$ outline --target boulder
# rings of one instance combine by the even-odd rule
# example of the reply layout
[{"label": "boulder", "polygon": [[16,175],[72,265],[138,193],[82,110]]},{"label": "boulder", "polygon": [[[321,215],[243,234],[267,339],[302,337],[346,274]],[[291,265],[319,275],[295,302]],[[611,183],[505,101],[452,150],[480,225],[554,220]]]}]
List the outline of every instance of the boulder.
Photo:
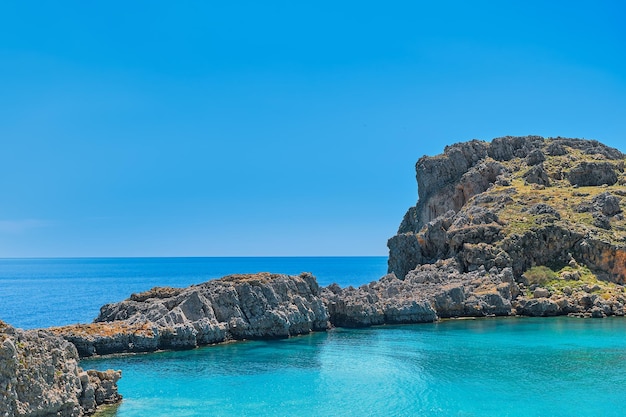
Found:
[{"label": "boulder", "polygon": [[526,161],[525,161],[527,165],[532,166],[538,165],[545,161],[546,159],[544,153],[539,149],[533,149],[526,157]]},{"label": "boulder", "polygon": [[595,211],[599,211],[605,216],[614,216],[622,211],[620,205],[621,199],[618,197],[608,192],[604,192],[596,196],[592,199],[591,204]]},{"label": "boulder", "polygon": [[571,184],[577,186],[590,186],[613,185],[617,182],[618,178],[614,165],[608,162],[590,162],[585,161],[581,162],[566,173],[566,177]]},{"label": "boulder", "polygon": [[538,164],[531,167],[522,177],[529,183],[536,184],[544,186],[550,186],[550,181],[549,176],[542,164]]}]

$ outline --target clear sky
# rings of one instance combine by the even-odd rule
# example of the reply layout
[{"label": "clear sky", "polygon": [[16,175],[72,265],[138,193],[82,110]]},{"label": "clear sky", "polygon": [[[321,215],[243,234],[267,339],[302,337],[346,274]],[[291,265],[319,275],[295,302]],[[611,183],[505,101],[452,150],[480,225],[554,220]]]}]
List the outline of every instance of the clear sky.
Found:
[{"label": "clear sky", "polygon": [[592,138],[626,151],[626,4],[621,1],[219,1],[21,1],[0,2],[0,257],[387,255],[386,240],[394,234],[407,208],[418,199],[413,165],[420,156],[441,153],[445,145],[466,140],[530,134]]}]

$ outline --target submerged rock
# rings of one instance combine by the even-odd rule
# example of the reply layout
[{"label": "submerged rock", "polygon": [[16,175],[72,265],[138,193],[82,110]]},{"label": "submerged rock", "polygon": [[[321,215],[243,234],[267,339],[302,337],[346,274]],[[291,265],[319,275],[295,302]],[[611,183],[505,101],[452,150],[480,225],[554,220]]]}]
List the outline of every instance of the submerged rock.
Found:
[{"label": "submerged rock", "polygon": [[85,371],[78,366],[79,355],[74,345],[44,330],[32,330],[26,331],[14,328],[0,321],[0,416],[42,416],[75,417],[92,414],[99,405],[115,403],[121,400],[116,384],[121,376],[121,371]]}]

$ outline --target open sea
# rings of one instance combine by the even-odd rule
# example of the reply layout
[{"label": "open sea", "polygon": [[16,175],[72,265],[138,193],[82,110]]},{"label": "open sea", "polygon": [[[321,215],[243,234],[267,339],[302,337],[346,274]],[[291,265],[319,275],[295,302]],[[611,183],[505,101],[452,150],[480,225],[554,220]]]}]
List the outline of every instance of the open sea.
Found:
[{"label": "open sea", "polygon": [[[445,321],[433,324],[376,327],[367,329],[341,329],[283,340],[237,342],[185,351],[121,356],[82,360],[84,368],[121,369],[124,375],[118,386],[124,398],[121,405],[107,410],[100,415],[124,417],[201,416],[619,416],[626,414],[626,320],[622,318],[584,319],[560,318],[509,318]],[[185,286],[232,273],[268,271],[294,274],[309,270],[323,286],[335,281],[343,286],[364,284],[380,277],[387,271],[385,257],[308,258],[192,258],[56,259],[0,260],[0,319],[19,327],[30,328],[92,321],[100,305],[127,298],[129,294],[158,286]]]}]

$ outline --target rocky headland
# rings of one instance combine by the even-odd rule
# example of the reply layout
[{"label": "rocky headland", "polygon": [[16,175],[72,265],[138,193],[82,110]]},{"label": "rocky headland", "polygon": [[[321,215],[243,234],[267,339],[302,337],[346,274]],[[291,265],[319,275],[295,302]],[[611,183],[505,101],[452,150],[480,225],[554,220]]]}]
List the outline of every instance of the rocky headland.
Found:
[{"label": "rocky headland", "polygon": [[330,326],[328,312],[320,295],[320,288],[312,274],[304,273],[298,276],[265,273],[232,275],[186,288],[157,287],[145,292],[131,295],[129,299],[102,307],[99,315],[92,324],[67,326],[49,329],[74,344],[81,356],[89,356],[125,352],[147,352],[165,349],[188,349],[200,346],[236,340],[266,338],[280,338],[327,330]]},{"label": "rocky headland", "polygon": [[74,345],[61,338],[43,330],[33,330],[25,331],[13,328],[0,320],[0,416],[18,416],[41,417],[45,416],[76,417],[94,413],[99,405],[119,402],[121,398],[117,390],[117,382],[121,376],[120,372],[110,371],[102,372],[90,370],[86,371],[78,366],[79,356]]},{"label": "rocky headland", "polygon": [[98,405],[120,401],[116,385],[120,372],[83,371],[78,365],[79,357],[120,353],[149,352],[166,349],[183,349],[235,340],[288,337],[337,327],[362,327],[385,324],[422,323],[447,318],[525,315],[530,316],[570,315],[584,317],[624,316],[626,301],[626,219],[624,213],[626,192],[625,155],[594,140],[530,137],[499,137],[490,142],[475,140],[446,147],[442,155],[421,157],[416,164],[418,202],[406,212],[396,235],[389,239],[388,274],[379,280],[357,288],[332,285],[322,289],[310,273],[294,276],[266,273],[233,275],[185,288],[158,287],[130,296],[127,300],[103,306],[95,322],[40,330],[20,331],[0,322],[0,416],[78,416],[93,413]]},{"label": "rocky headland", "polygon": [[440,317],[503,315],[549,316],[566,314],[599,317],[610,315],[624,315],[626,270],[626,227],[623,198],[626,194],[625,155],[618,150],[590,140],[530,136],[496,138],[490,143],[475,140],[446,147],[442,155],[420,158],[416,165],[419,200],[405,215],[397,234],[389,240],[389,272],[402,281],[416,284],[415,291],[428,299]]},{"label": "rocky headland", "polygon": [[362,327],[370,325],[431,322],[445,318],[523,315],[532,316],[574,315],[588,317],[623,316],[626,302],[626,221],[623,211],[626,192],[625,155],[594,140],[531,137],[501,137],[489,142],[475,140],[448,146],[441,155],[420,158],[416,165],[419,200],[405,214],[397,234],[389,240],[389,273],[381,279],[358,288],[342,288],[335,284],[321,289],[312,275],[289,276],[266,273],[229,276],[183,289],[158,287],[118,303],[104,305],[94,323],[50,329],[75,345],[81,357],[123,352],[148,352],[163,349],[182,349],[235,340],[291,336],[338,327]]}]

